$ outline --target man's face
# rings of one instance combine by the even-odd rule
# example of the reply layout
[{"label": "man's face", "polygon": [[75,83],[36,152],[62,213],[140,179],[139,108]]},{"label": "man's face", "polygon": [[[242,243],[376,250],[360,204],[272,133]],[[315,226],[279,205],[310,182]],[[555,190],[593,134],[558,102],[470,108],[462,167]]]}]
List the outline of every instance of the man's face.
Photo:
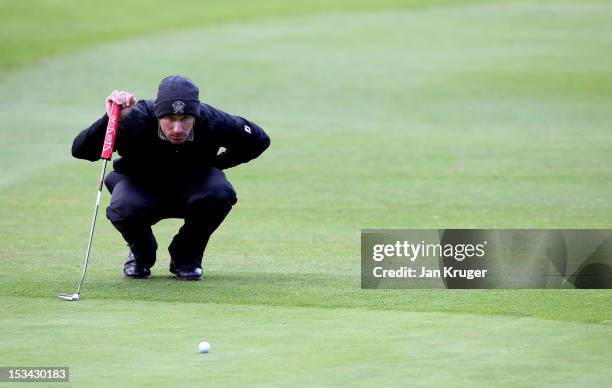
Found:
[{"label": "man's face", "polygon": [[183,115],[168,115],[160,118],[159,121],[162,131],[171,144],[182,144],[187,140],[193,129],[195,119],[193,116]]}]

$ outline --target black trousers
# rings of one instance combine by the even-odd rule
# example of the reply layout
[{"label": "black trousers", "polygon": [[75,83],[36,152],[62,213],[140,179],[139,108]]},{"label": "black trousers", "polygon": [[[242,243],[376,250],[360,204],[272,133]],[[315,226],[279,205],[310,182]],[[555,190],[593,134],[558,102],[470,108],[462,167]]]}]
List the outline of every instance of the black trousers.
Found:
[{"label": "black trousers", "polygon": [[223,221],[237,200],[235,191],[223,172],[216,168],[210,167],[196,176],[185,178],[176,177],[170,182],[162,182],[151,183],[112,171],[105,180],[105,184],[112,195],[110,204],[106,210],[107,217],[124,238],[139,264],[149,267],[155,265],[157,245],[151,226],[163,219],[180,218],[186,220],[173,239],[168,249],[172,260],[177,268],[183,266],[201,266],[204,251],[211,235]]}]

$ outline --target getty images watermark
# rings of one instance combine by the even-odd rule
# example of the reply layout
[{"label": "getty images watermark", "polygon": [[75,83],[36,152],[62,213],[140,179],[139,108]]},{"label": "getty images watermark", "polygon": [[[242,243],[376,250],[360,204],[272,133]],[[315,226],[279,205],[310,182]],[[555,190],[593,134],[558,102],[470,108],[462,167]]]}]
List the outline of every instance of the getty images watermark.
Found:
[{"label": "getty images watermark", "polygon": [[[426,243],[422,241],[416,244],[407,240],[397,241],[393,244],[375,244],[372,249],[372,259],[377,262],[383,261],[386,257],[403,258],[412,263],[418,258],[426,258],[450,257],[457,261],[461,261],[475,257],[482,258],[485,254],[485,248],[487,241],[477,244],[454,244]],[[402,266],[397,269],[385,269],[381,266],[373,267],[372,276],[379,278],[440,278],[440,277],[473,279],[479,277],[485,277],[488,269],[457,269],[452,266],[445,266],[440,269],[431,269],[422,265],[417,267]]]},{"label": "getty images watermark", "polygon": [[612,230],[599,229],[593,230],[530,230],[520,229],[498,230],[466,229],[426,230],[398,230],[375,229],[361,231],[361,288],[612,288]]}]

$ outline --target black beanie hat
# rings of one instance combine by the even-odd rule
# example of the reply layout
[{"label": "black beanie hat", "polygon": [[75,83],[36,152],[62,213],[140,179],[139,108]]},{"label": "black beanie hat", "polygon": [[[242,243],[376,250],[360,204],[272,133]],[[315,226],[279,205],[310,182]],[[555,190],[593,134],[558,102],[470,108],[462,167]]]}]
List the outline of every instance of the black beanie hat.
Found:
[{"label": "black beanie hat", "polygon": [[157,118],[168,115],[187,115],[196,116],[200,105],[199,96],[199,89],[188,77],[177,75],[172,75],[163,79],[160,83],[158,88],[157,97],[154,104],[154,110]]}]

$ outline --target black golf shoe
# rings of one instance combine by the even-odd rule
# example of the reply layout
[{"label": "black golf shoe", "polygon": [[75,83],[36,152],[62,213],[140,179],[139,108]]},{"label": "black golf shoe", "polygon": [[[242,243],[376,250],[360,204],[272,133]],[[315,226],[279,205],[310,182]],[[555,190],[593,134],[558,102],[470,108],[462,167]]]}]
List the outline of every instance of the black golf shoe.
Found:
[{"label": "black golf shoe", "polygon": [[134,279],[145,279],[149,277],[151,273],[149,268],[139,264],[134,257],[133,253],[131,251],[128,256],[127,260],[124,265],[124,273],[126,277]]},{"label": "black golf shoe", "polygon": [[171,273],[175,274],[178,280],[185,280],[198,281],[202,279],[203,271],[201,267],[195,266],[186,266],[184,265],[177,268],[172,260],[170,263],[169,270]]}]

